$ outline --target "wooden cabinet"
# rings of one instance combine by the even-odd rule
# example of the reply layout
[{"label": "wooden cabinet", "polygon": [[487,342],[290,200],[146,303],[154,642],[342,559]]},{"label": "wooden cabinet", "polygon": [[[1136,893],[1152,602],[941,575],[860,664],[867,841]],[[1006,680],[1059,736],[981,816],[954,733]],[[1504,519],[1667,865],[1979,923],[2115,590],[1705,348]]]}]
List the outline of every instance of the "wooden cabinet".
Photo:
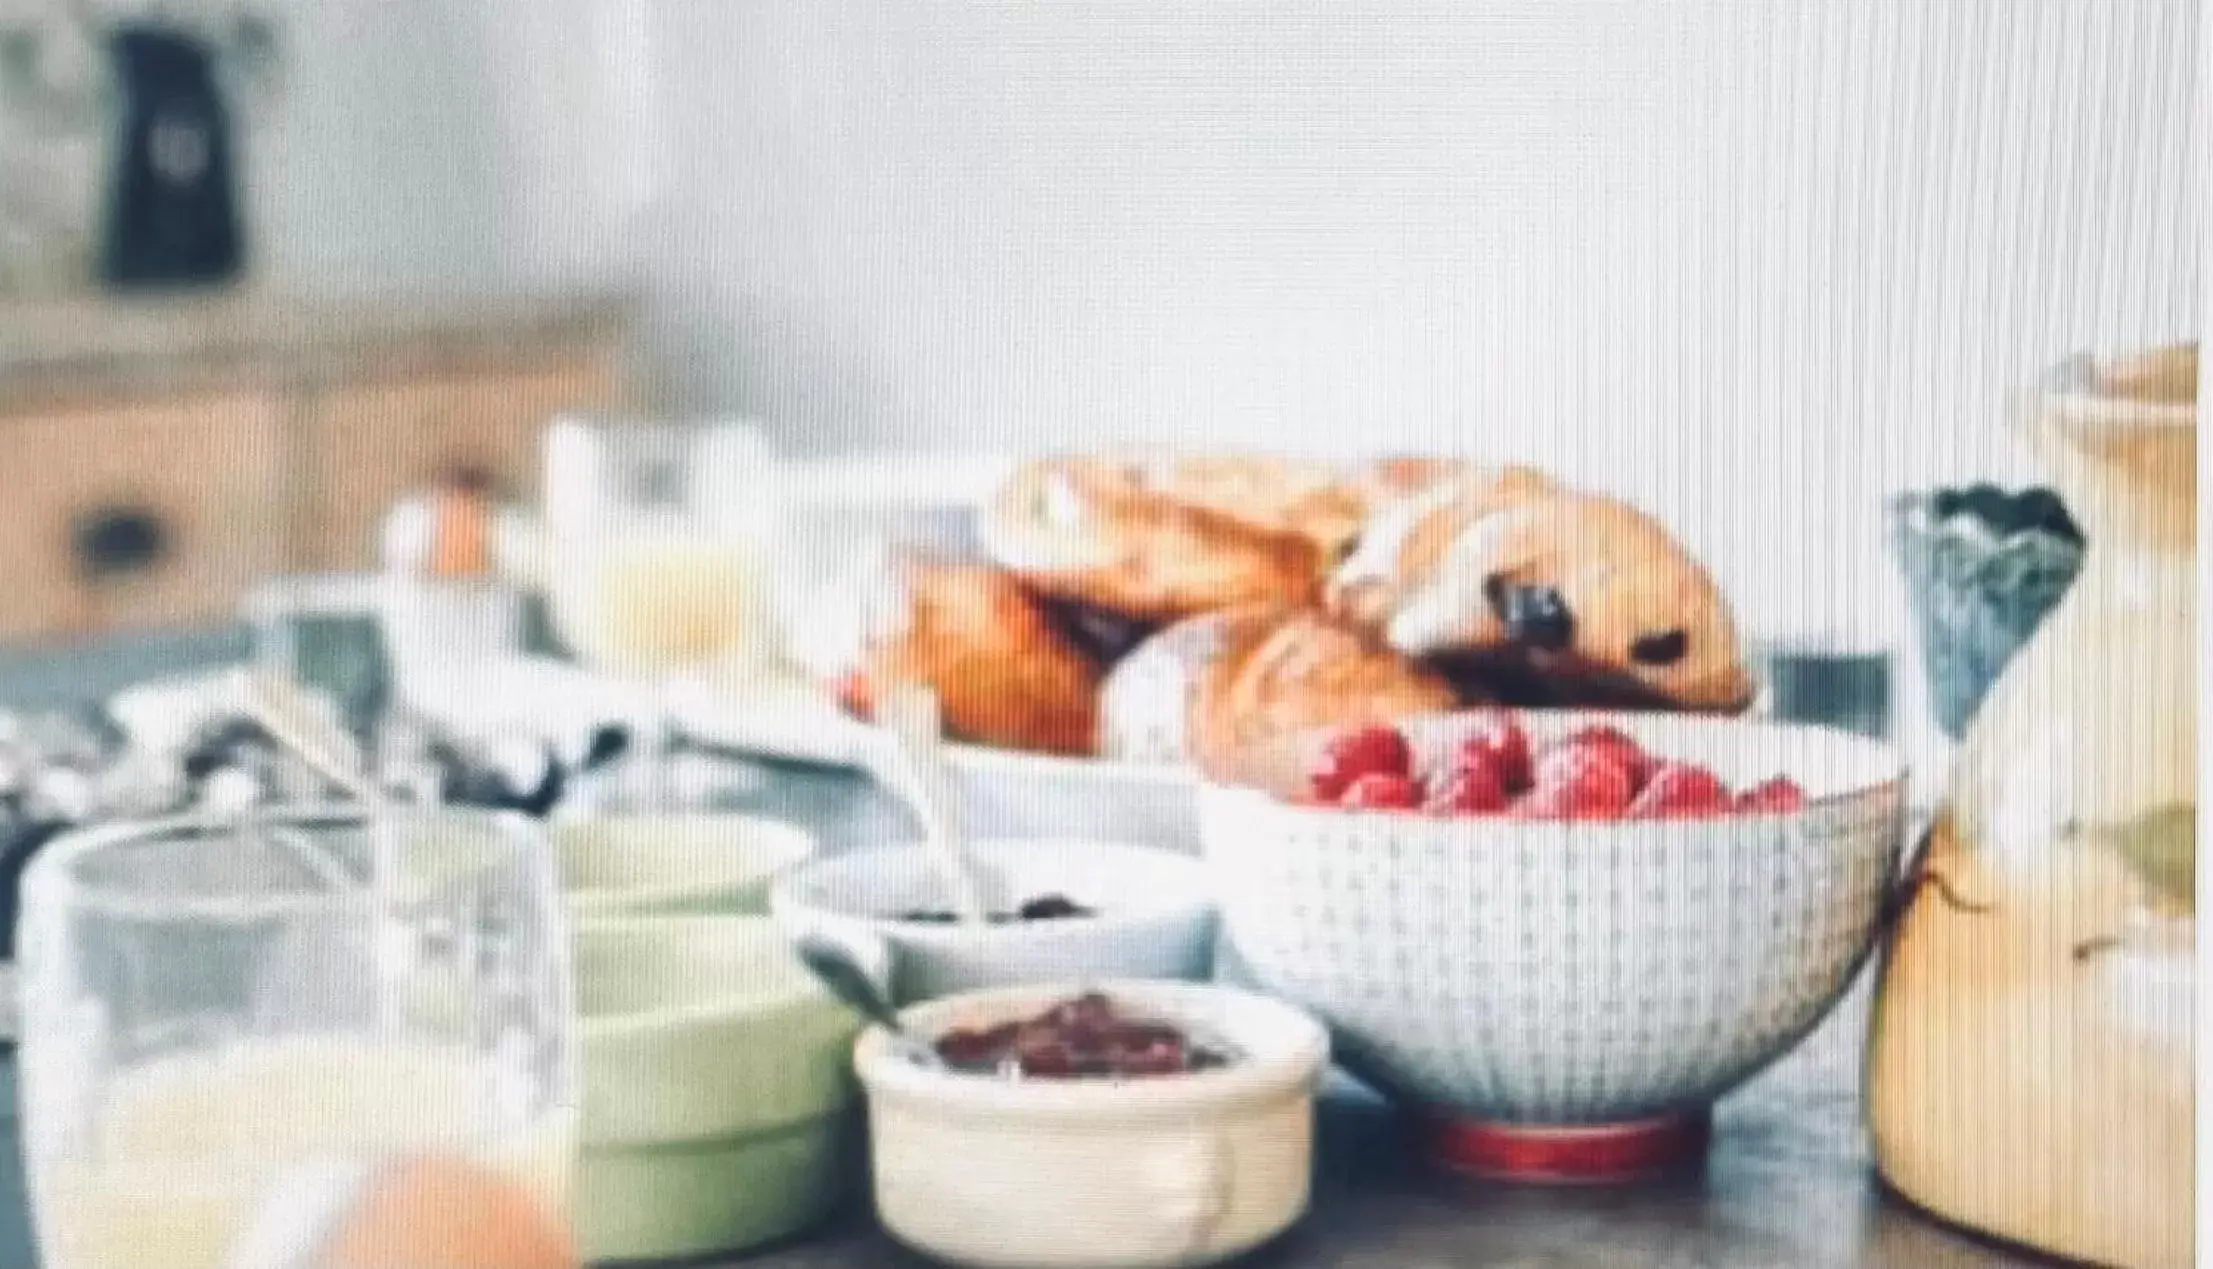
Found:
[{"label": "wooden cabinet", "polygon": [[541,427],[559,413],[634,408],[627,380],[627,307],[602,301],[332,306],[248,296],[214,300],[92,301],[35,310],[0,307],[0,643],[40,642],[125,631],[204,626],[231,620],[254,581],[273,572],[369,570],[377,565],[379,526],[394,500],[458,470],[478,469],[512,497],[535,497]]},{"label": "wooden cabinet", "polygon": [[545,423],[562,413],[610,408],[620,396],[617,369],[607,358],[582,356],[545,365],[443,370],[427,374],[331,384],[308,407],[304,424],[303,496],[295,520],[307,567],[318,570],[358,570],[376,567],[379,525],[396,499],[457,472],[473,469],[487,473],[503,494],[528,500],[535,497],[539,466],[539,436]]},{"label": "wooden cabinet", "polygon": [[0,420],[0,641],[45,640],[126,628],[189,626],[226,619],[253,578],[287,564],[281,525],[286,496],[284,411],[278,393],[249,388],[189,393],[166,401],[103,401],[58,405]]}]

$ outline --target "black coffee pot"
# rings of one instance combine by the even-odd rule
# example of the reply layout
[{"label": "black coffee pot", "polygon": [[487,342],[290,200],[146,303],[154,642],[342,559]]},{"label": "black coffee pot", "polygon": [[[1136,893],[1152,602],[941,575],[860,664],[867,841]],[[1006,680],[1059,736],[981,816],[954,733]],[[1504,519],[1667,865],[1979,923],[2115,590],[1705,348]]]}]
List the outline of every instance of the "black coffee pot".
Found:
[{"label": "black coffee pot", "polygon": [[112,31],[109,40],[120,104],[118,136],[101,261],[102,281],[116,288],[170,287],[219,284],[235,279],[243,269],[244,253],[234,172],[232,123],[217,80],[214,50],[204,41],[179,29],[127,24]]}]

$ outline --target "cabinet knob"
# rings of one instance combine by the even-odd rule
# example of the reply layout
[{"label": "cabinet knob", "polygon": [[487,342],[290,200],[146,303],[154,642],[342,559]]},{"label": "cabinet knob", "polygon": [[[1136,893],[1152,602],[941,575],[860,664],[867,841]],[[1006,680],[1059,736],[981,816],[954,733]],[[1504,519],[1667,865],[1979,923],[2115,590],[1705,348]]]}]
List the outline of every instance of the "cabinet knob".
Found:
[{"label": "cabinet knob", "polygon": [[133,506],[110,506],[86,513],[77,518],[72,535],[75,557],[80,574],[91,580],[100,581],[149,570],[167,554],[172,534],[160,514],[150,509]]},{"label": "cabinet knob", "polygon": [[438,485],[443,488],[479,496],[499,496],[504,492],[495,471],[487,465],[466,461],[449,464],[439,478]]}]

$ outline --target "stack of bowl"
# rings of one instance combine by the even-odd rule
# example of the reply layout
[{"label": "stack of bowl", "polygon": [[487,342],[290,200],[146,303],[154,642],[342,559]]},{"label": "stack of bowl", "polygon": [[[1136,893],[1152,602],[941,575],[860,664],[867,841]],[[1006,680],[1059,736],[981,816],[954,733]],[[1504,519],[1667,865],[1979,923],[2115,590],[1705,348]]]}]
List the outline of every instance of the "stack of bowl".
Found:
[{"label": "stack of bowl", "polygon": [[771,878],[812,855],[814,840],[797,828],[741,815],[587,817],[556,826],[554,842],[575,923],[576,978],[582,1021],[585,1099],[573,1218],[582,1250],[591,1260],[662,1260],[736,1251],[781,1238],[813,1224],[837,1205],[858,1165],[855,1136],[858,1089],[850,1075],[850,1053],[861,1019],[814,982],[764,908]]},{"label": "stack of bowl", "polygon": [[815,1222],[834,1208],[857,1161],[851,1142],[854,1091],[847,1063],[861,1020],[816,985],[772,922],[761,917],[692,917],[584,923],[577,930],[577,983],[583,1021],[585,1094],[581,1163],[573,1211],[581,1248],[591,1260],[660,1260],[739,1250],[786,1236]]},{"label": "stack of bowl", "polygon": [[570,912],[578,918],[695,914],[766,914],[773,878],[816,854],[816,839],[802,829],[773,820],[728,813],[588,815],[556,823],[552,833]]}]

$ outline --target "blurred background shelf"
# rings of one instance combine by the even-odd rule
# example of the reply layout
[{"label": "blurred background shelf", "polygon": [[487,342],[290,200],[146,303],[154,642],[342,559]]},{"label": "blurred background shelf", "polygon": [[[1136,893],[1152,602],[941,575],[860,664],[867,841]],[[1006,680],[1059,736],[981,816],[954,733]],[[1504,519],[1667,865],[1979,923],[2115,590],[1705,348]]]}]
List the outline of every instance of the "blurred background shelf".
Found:
[{"label": "blurred background shelf", "polygon": [[250,291],[128,297],[91,294],[45,299],[0,299],[0,400],[68,397],[84,393],[164,390],[186,383],[258,372],[286,377],[318,360],[403,371],[563,357],[580,348],[619,344],[636,306],[622,294],[457,297],[415,293],[383,299],[318,299]]},{"label": "blurred background shelf", "polygon": [[134,630],[188,627],[229,619],[252,580],[270,573],[371,567],[380,519],[403,493],[474,471],[516,498],[535,496],[540,427],[558,413],[636,407],[625,303],[609,298],[463,303],[313,303],[247,296],[190,300],[53,302],[0,308],[0,487],[10,491],[9,533],[0,544],[0,642],[33,643]]}]

